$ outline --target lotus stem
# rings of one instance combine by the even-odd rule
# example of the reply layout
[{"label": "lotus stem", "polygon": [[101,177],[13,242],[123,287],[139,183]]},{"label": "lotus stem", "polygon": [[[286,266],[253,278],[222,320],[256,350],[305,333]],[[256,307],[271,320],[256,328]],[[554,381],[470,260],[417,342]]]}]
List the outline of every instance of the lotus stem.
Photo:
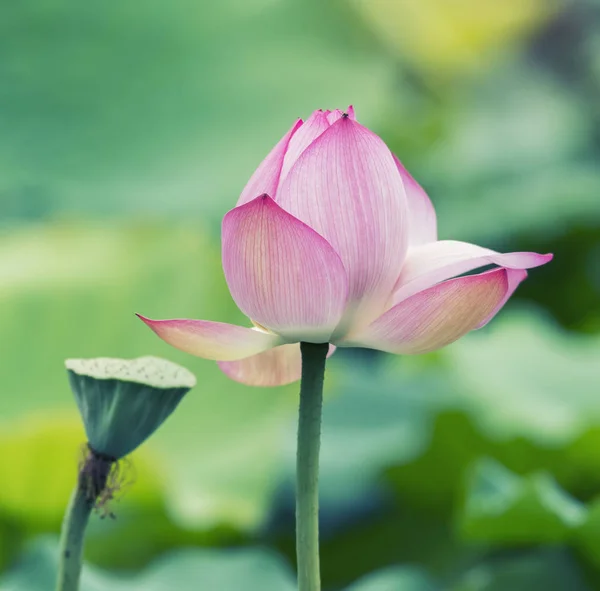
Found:
[{"label": "lotus stem", "polygon": [[319,555],[319,508],[318,485],[319,460],[323,391],[325,365],[329,344],[316,344],[301,342],[302,366],[297,451],[296,529],[296,539],[298,582],[298,591],[317,591],[321,590]]},{"label": "lotus stem", "polygon": [[87,456],[80,467],[77,485],[73,492],[63,520],[59,548],[59,560],[56,591],[78,591],[83,561],[83,555],[85,532],[92,510],[104,501],[103,497],[112,470],[115,465],[116,459],[97,452],[88,444]]},{"label": "lotus stem", "polygon": [[79,582],[82,565],[85,530],[95,501],[90,501],[84,487],[78,485],[73,492],[63,520],[59,552],[59,568],[56,587],[56,591],[77,591],[79,587]]}]

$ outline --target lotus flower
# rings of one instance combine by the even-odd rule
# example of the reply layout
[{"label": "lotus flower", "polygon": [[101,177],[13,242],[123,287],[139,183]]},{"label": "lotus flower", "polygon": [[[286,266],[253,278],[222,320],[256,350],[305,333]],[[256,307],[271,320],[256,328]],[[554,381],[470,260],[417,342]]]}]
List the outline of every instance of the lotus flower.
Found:
[{"label": "lotus flower", "polygon": [[[503,254],[469,243],[437,239],[436,213],[428,196],[378,136],[357,122],[352,107],[346,112],[316,110],[305,122],[298,120],[262,162],[245,187],[235,208],[225,215],[222,225],[222,263],[232,297],[254,327],[191,319],[153,320],[139,316],[155,333],[172,346],[201,357],[218,361],[222,370],[234,380],[253,385],[280,385],[300,379],[301,362],[299,342],[329,343],[334,347],[365,347],[398,354],[419,354],[439,349],[472,330],[484,326],[500,310],[531,269],[550,261],[553,255],[522,252]],[[492,265],[496,268],[478,274],[462,275],[472,270]]]}]

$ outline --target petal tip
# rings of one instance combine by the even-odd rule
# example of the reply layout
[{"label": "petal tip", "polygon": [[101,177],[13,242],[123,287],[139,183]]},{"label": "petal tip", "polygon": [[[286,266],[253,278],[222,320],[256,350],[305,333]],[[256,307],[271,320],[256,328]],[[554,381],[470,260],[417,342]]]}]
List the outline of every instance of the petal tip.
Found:
[{"label": "petal tip", "polygon": [[162,339],[165,340],[163,334],[164,330],[170,328],[170,325],[174,322],[171,320],[157,320],[146,317],[138,313],[134,314],[147,326]]},{"label": "petal tip", "polygon": [[135,316],[138,318],[147,325],[151,327],[151,326],[155,321],[139,313],[135,313]]}]

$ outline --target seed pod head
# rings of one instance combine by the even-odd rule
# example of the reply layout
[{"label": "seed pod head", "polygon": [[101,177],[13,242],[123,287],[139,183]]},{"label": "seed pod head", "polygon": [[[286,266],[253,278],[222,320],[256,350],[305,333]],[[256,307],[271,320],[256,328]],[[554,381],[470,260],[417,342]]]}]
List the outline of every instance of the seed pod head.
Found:
[{"label": "seed pod head", "polygon": [[148,356],[130,360],[114,358],[70,359],[65,362],[71,387],[84,423],[89,445],[95,452],[117,460],[132,452],[154,432],[175,409],[183,397],[196,383],[194,375],[181,366],[159,358]]}]

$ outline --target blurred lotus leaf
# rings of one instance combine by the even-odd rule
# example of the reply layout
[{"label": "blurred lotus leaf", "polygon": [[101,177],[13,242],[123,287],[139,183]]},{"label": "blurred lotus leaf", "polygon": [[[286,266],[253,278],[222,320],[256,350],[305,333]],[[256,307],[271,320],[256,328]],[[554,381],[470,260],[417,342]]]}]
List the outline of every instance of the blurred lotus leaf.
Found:
[{"label": "blurred lotus leaf", "polygon": [[[0,491],[0,513],[18,522],[29,531],[41,531],[58,527],[76,481],[78,467],[86,440],[80,419],[74,414],[30,415],[4,428],[0,433],[0,471],[3,475]],[[157,479],[158,466],[152,465],[149,456],[142,451],[132,455],[130,472],[124,467],[124,495],[115,511],[127,512],[134,504],[137,510],[162,504],[161,487]]]},{"label": "blurred lotus leaf", "polygon": [[49,2],[9,3],[3,7],[0,30],[5,58],[0,65],[0,127],[3,131],[0,140],[0,217],[39,218],[58,210],[105,214],[109,212],[198,212],[220,218],[227,207],[231,207],[256,166],[297,117],[307,115],[316,108],[344,107],[350,102],[359,103],[364,112],[378,112],[388,99],[384,91],[390,69],[374,56],[356,50],[351,31],[342,29],[338,13],[322,2],[270,2],[263,0],[229,0],[201,5],[191,0],[159,2],[109,0],[91,5],[53,0]]},{"label": "blurred lotus leaf", "polygon": [[[431,436],[420,454],[412,458],[399,457],[388,468],[389,480],[400,497],[425,510],[447,515],[461,495],[460,477],[479,457],[487,455],[498,458],[504,465],[520,474],[549,470],[566,490],[586,496],[596,494],[600,481],[598,470],[600,459],[600,399],[595,395],[600,378],[599,368],[600,343],[596,336],[576,336],[563,331],[532,310],[507,311],[483,330],[470,335],[447,348],[429,361],[423,360],[420,375],[437,376],[420,398],[426,407]],[[402,360],[391,360],[398,373],[398,384],[418,367],[419,361]]]},{"label": "blurred lotus leaf", "polygon": [[[321,450],[320,489],[320,503],[323,514],[321,528],[325,530],[345,520],[349,511],[356,511],[379,503],[384,492],[380,476],[389,465],[406,462],[420,456],[427,447],[431,430],[431,417],[427,407],[427,395],[433,381],[427,378],[418,380],[389,371],[384,366],[378,370],[370,366],[366,359],[354,364],[338,353],[338,359],[332,358],[328,371],[327,388],[331,393],[324,407]],[[295,429],[290,427],[286,445],[287,459],[285,466],[288,489],[294,490]],[[293,504],[293,494],[288,501]]]},{"label": "blurred lotus leaf", "polygon": [[549,474],[539,473],[523,478],[511,472],[498,463],[490,459],[483,459],[474,466],[469,479],[464,506],[459,518],[461,533],[469,539],[506,544],[530,544],[567,542],[574,531],[586,521],[587,514],[585,506],[562,490]]},{"label": "blurred lotus leaf", "polygon": [[420,570],[406,567],[391,567],[383,571],[368,575],[359,581],[347,588],[347,591],[435,591],[440,589],[427,575]]},{"label": "blurred lotus leaf", "polygon": [[516,590],[539,591],[591,591],[596,588],[589,585],[584,579],[573,556],[567,551],[559,549],[543,549],[525,552],[518,556],[500,556],[478,565],[469,570],[462,578],[460,583],[453,587],[451,591],[503,591]]},{"label": "blurred lotus leaf", "polygon": [[532,310],[522,310],[511,314],[505,314],[480,332],[460,341],[445,351],[456,387],[465,405],[473,409],[473,416],[492,438],[505,440],[516,437],[522,437],[546,446],[559,446],[572,442],[590,428],[600,425],[600,398],[597,394],[597,385],[600,381],[600,339],[596,336],[582,337],[566,333]]},{"label": "blurred lotus leaf", "polygon": [[[218,249],[197,224],[97,226],[83,223],[76,227],[64,224],[6,232],[0,239],[0,333],[10,346],[3,349],[0,377],[4,394],[0,399],[0,416],[7,422],[30,411],[43,412],[57,407],[76,409],[63,370],[65,358],[111,356],[130,358],[153,353],[187,366],[198,378],[198,385],[186,399],[186,412],[176,412],[149,443],[146,450],[158,459],[170,514],[187,528],[212,528],[220,524],[246,529],[255,527],[265,517],[281,456],[277,443],[283,430],[296,411],[296,386],[274,389],[249,388],[226,379],[215,364],[175,351],[155,337],[133,315],[137,311],[156,316],[191,317],[203,316],[238,323],[242,317],[229,295],[222,274]],[[71,456],[60,464],[69,478],[55,481],[65,494],[74,477],[78,446],[86,440],[83,435],[57,443]],[[53,509],[52,522],[58,521],[61,502],[47,500],[40,503]],[[11,486],[23,486],[18,479]],[[20,453],[16,447],[9,457]]]},{"label": "blurred lotus leaf", "polygon": [[441,237],[470,240],[501,248],[504,242],[518,231],[544,240],[550,232],[564,232],[565,224],[581,224],[594,227],[600,223],[600,209],[597,198],[600,187],[600,174],[596,165],[593,112],[584,99],[547,72],[533,67],[524,59],[493,70],[481,79],[470,94],[453,104],[446,115],[443,136],[433,143],[426,156],[417,162],[413,172],[428,189],[437,210]]},{"label": "blurred lotus leaf", "polygon": [[587,505],[587,517],[585,521],[578,530],[574,542],[575,547],[580,550],[587,560],[589,560],[596,568],[600,567],[600,554],[597,549],[600,547],[600,498],[596,497]]},{"label": "blurred lotus leaf", "polygon": [[488,65],[494,53],[514,43],[545,23],[563,3],[558,0],[449,0],[422,0],[418,2],[410,0],[353,0],[364,19],[383,42],[402,58],[407,60],[436,78],[443,78],[462,71],[478,69]]},{"label": "blurred lotus leaf", "polygon": [[[90,567],[84,568],[80,591],[187,591],[201,589],[225,591],[263,591],[268,590],[293,591],[294,587],[292,575],[281,559],[269,551],[248,549],[223,551],[190,549],[170,553],[162,557],[135,577],[128,576],[118,577]],[[14,569],[9,572],[0,583],[0,591],[46,591],[53,586],[55,577],[57,548],[53,540],[38,540],[29,550]]]}]

